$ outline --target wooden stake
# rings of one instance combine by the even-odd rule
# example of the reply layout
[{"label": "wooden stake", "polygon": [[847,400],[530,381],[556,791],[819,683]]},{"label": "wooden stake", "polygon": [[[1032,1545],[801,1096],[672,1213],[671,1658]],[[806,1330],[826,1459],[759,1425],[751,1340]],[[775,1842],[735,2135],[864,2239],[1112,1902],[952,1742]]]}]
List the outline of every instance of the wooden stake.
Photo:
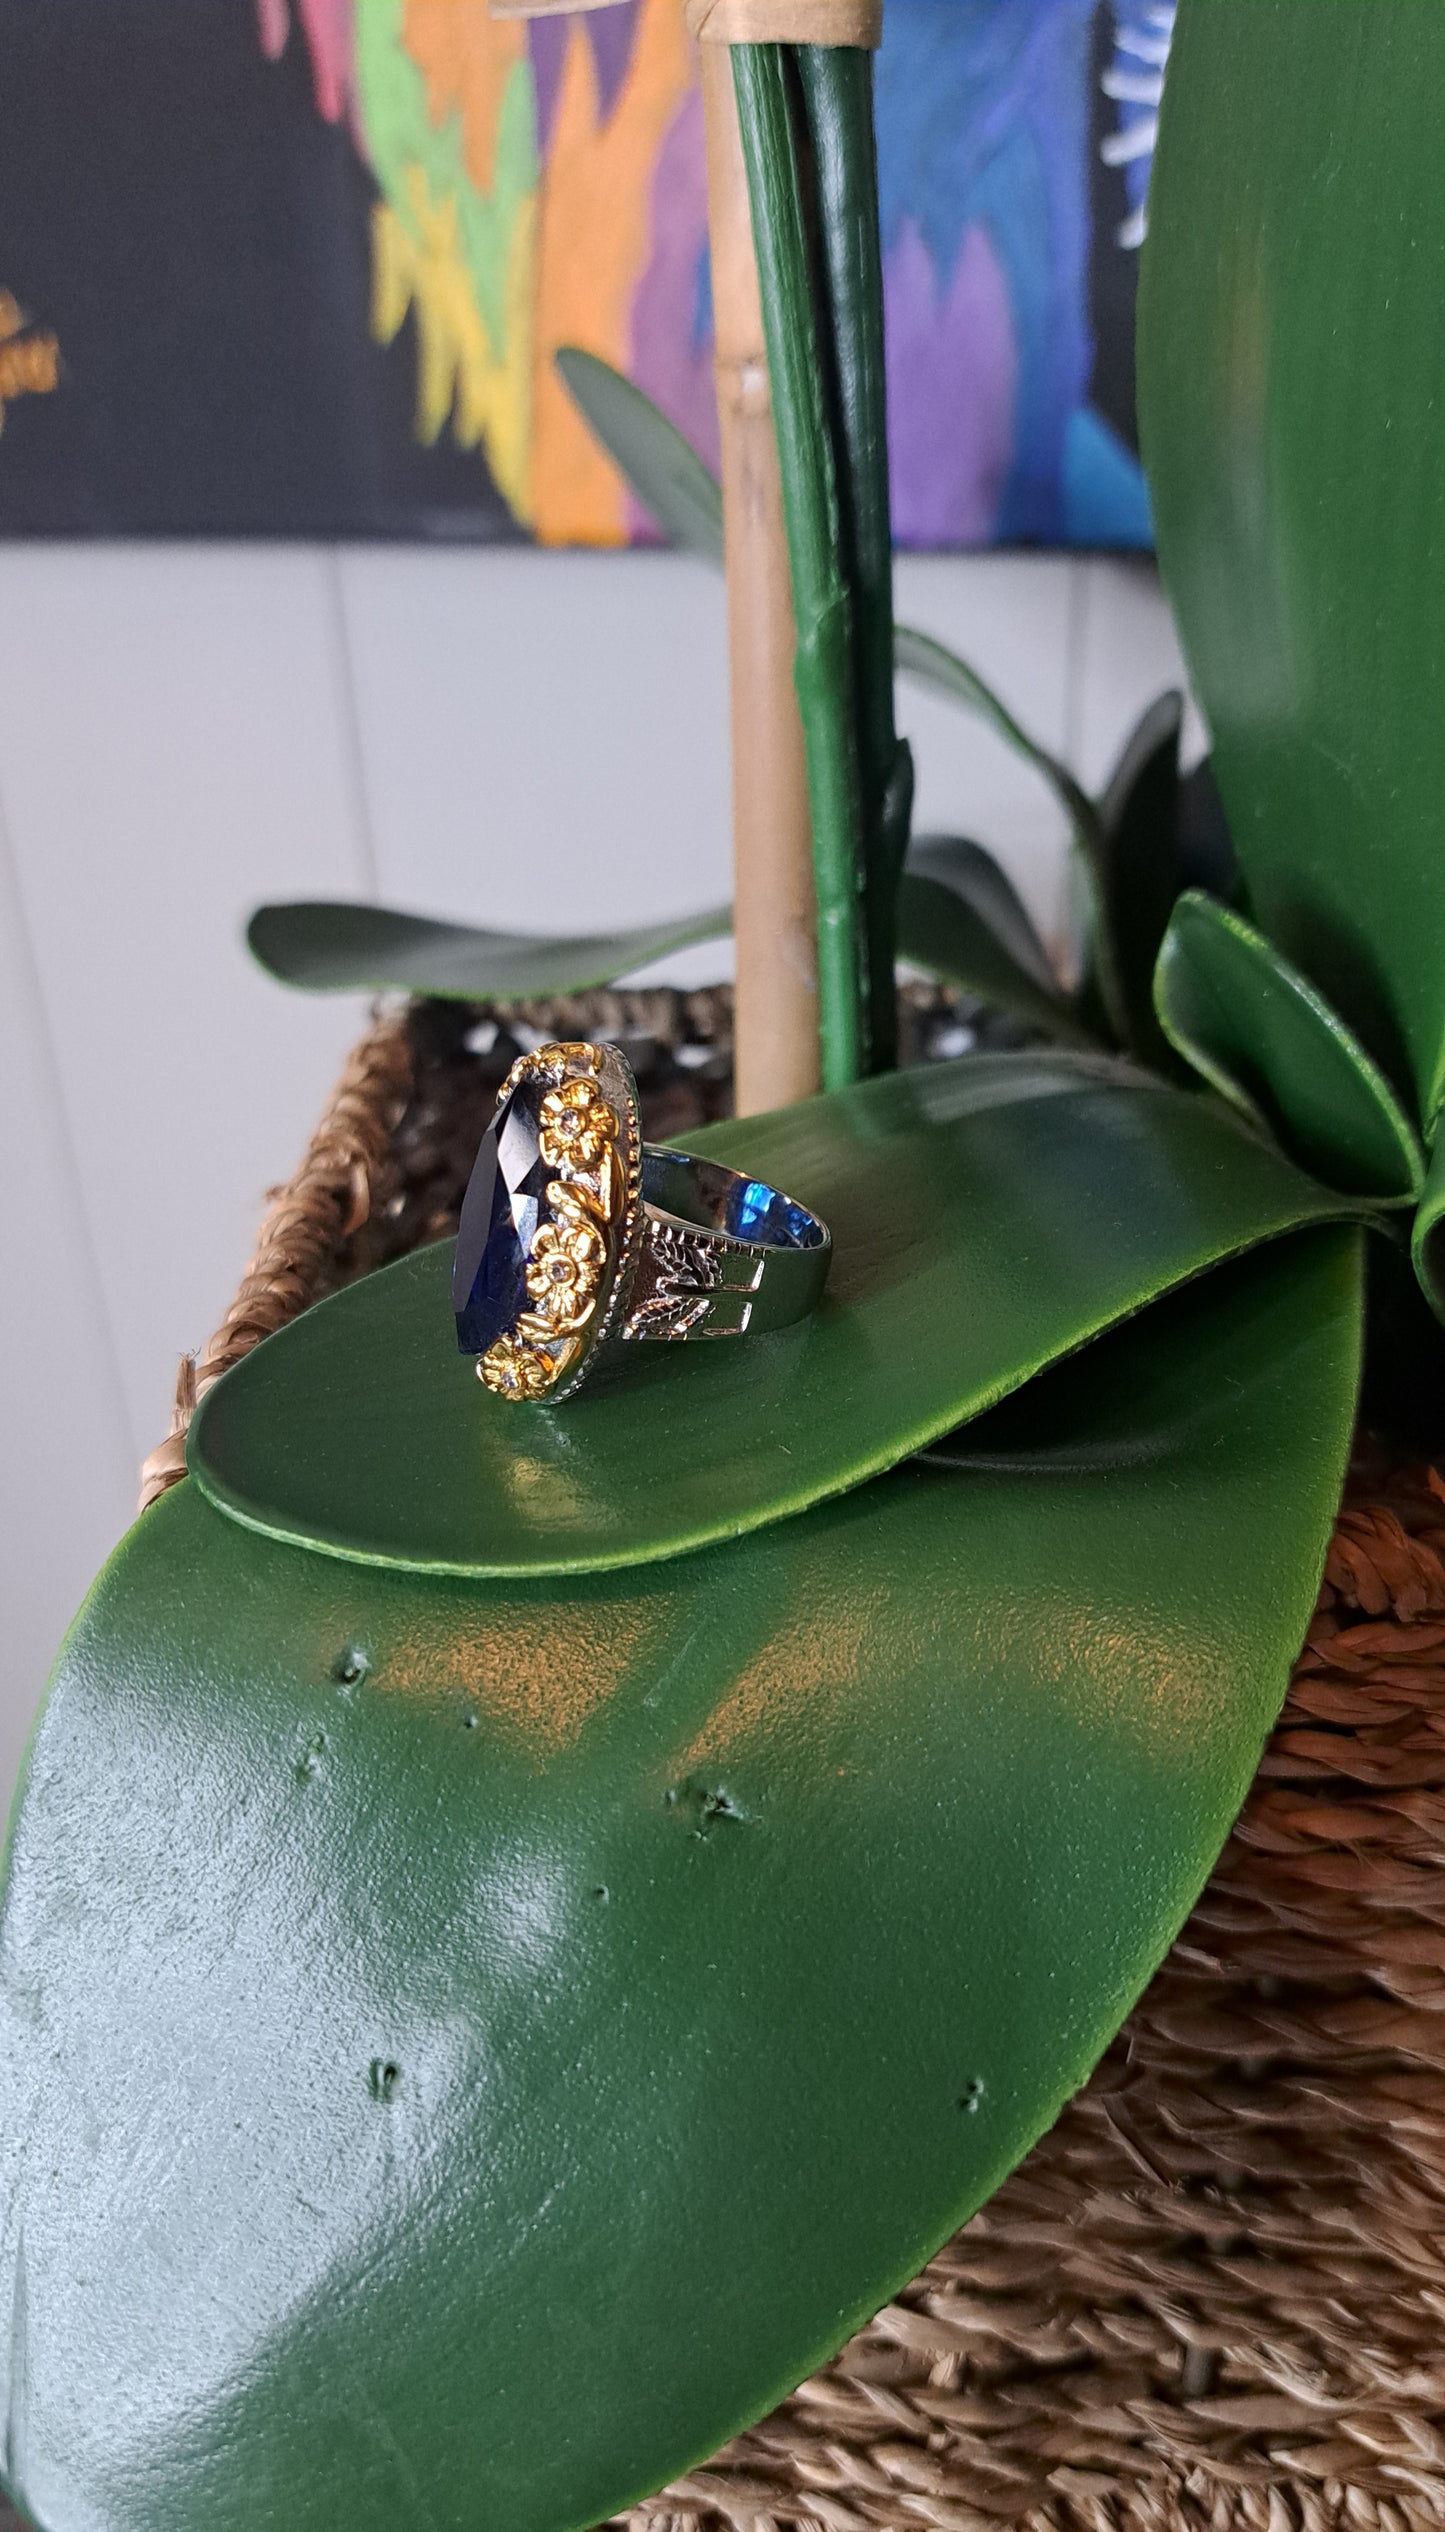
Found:
[{"label": "wooden stake", "polygon": [[795,633],[789,564],[749,204],[728,44],[704,40],[700,48],[705,112],[729,622],[737,971],[735,1037],[736,1111],[745,1115],[811,1095],[820,1083],[816,966],[816,926],[806,765],[794,674]]}]

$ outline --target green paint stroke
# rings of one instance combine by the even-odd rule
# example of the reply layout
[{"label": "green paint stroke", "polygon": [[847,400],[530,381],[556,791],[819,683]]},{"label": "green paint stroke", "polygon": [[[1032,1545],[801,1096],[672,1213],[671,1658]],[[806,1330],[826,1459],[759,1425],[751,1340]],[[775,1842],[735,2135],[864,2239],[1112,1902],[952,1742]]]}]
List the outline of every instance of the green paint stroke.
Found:
[{"label": "green paint stroke", "polygon": [[371,0],[355,14],[356,90],[367,156],[384,199],[409,236],[421,245],[408,171],[419,169],[431,201],[454,203],[464,263],[496,358],[504,361],[507,351],[507,279],[516,227],[540,180],[536,102],[531,64],[523,57],[514,67],[504,89],[496,135],[493,191],[483,195],[466,169],[464,123],[455,111],[439,126],[430,118],[425,77],[406,46],[403,28],[404,0]]}]

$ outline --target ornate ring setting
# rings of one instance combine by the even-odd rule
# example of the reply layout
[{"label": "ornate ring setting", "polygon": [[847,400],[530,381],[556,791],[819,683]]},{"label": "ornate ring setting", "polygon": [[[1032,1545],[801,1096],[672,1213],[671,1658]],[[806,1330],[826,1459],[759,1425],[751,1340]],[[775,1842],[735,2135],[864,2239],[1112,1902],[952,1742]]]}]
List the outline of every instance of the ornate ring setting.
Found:
[{"label": "ornate ring setting", "polygon": [[769,1332],[805,1316],[821,1295],[831,1257],[831,1235],[818,1217],[776,1190],[707,1159],[642,1143],[637,1084],[619,1048],[583,1042],[547,1044],[518,1060],[500,1088],[494,1119],[482,1140],[462,1207],[451,1288],[460,1349],[477,1357],[477,1376],[499,1398],[556,1403],[573,1395],[604,1359],[617,1360],[630,1341],[732,1337]]}]

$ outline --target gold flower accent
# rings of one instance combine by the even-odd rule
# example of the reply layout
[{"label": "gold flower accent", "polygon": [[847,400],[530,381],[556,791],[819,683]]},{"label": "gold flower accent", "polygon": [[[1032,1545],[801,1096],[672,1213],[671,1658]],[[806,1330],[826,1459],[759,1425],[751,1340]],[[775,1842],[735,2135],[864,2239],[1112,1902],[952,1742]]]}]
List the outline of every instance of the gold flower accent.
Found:
[{"label": "gold flower accent", "polygon": [[526,1275],[527,1288],[539,1310],[559,1328],[573,1328],[589,1314],[606,1253],[602,1236],[591,1224],[575,1223],[546,1226],[536,1234]]},{"label": "gold flower accent", "polygon": [[575,1079],[547,1094],[541,1105],[539,1124],[539,1147],[542,1159],[550,1167],[593,1168],[612,1144],[618,1132],[618,1118],[602,1096],[595,1080]]},{"label": "gold flower accent", "polygon": [[478,1364],[478,1376],[487,1388],[495,1394],[514,1400],[538,1397],[551,1387],[557,1375],[557,1367],[546,1354],[510,1335],[504,1335],[497,1339]]}]

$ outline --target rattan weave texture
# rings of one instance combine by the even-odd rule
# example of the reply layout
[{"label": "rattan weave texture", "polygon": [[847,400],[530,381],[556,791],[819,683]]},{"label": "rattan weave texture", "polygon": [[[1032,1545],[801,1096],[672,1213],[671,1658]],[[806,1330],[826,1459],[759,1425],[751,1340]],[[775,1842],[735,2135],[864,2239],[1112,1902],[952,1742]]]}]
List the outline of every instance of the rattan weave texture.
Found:
[{"label": "rattan weave texture", "polygon": [[[1001,2193],[832,2364],[710,2464],[624,2518],[631,2532],[1001,2532],[1418,2532],[1445,2524],[1445,1487],[1431,1471],[1389,1471],[1362,1451],[1332,1545],[1320,1604],[1248,1805],[1189,1924],[1103,2065]],[[425,1009],[381,1017],[353,1057],[298,1174],[277,1196],[235,1304],[198,1364],[183,1366],[173,1438],[147,1463],[147,1498],[181,1475],[184,1424],[199,1387],[324,1290],[449,1227],[494,1084],[457,1023]],[[532,1008],[543,1030],[725,1039],[724,997],[618,997]],[[647,1121],[650,1131],[683,1130],[678,1072],[666,1066]],[[711,1092],[688,1088],[698,1115],[721,1097],[715,1065]]]}]

